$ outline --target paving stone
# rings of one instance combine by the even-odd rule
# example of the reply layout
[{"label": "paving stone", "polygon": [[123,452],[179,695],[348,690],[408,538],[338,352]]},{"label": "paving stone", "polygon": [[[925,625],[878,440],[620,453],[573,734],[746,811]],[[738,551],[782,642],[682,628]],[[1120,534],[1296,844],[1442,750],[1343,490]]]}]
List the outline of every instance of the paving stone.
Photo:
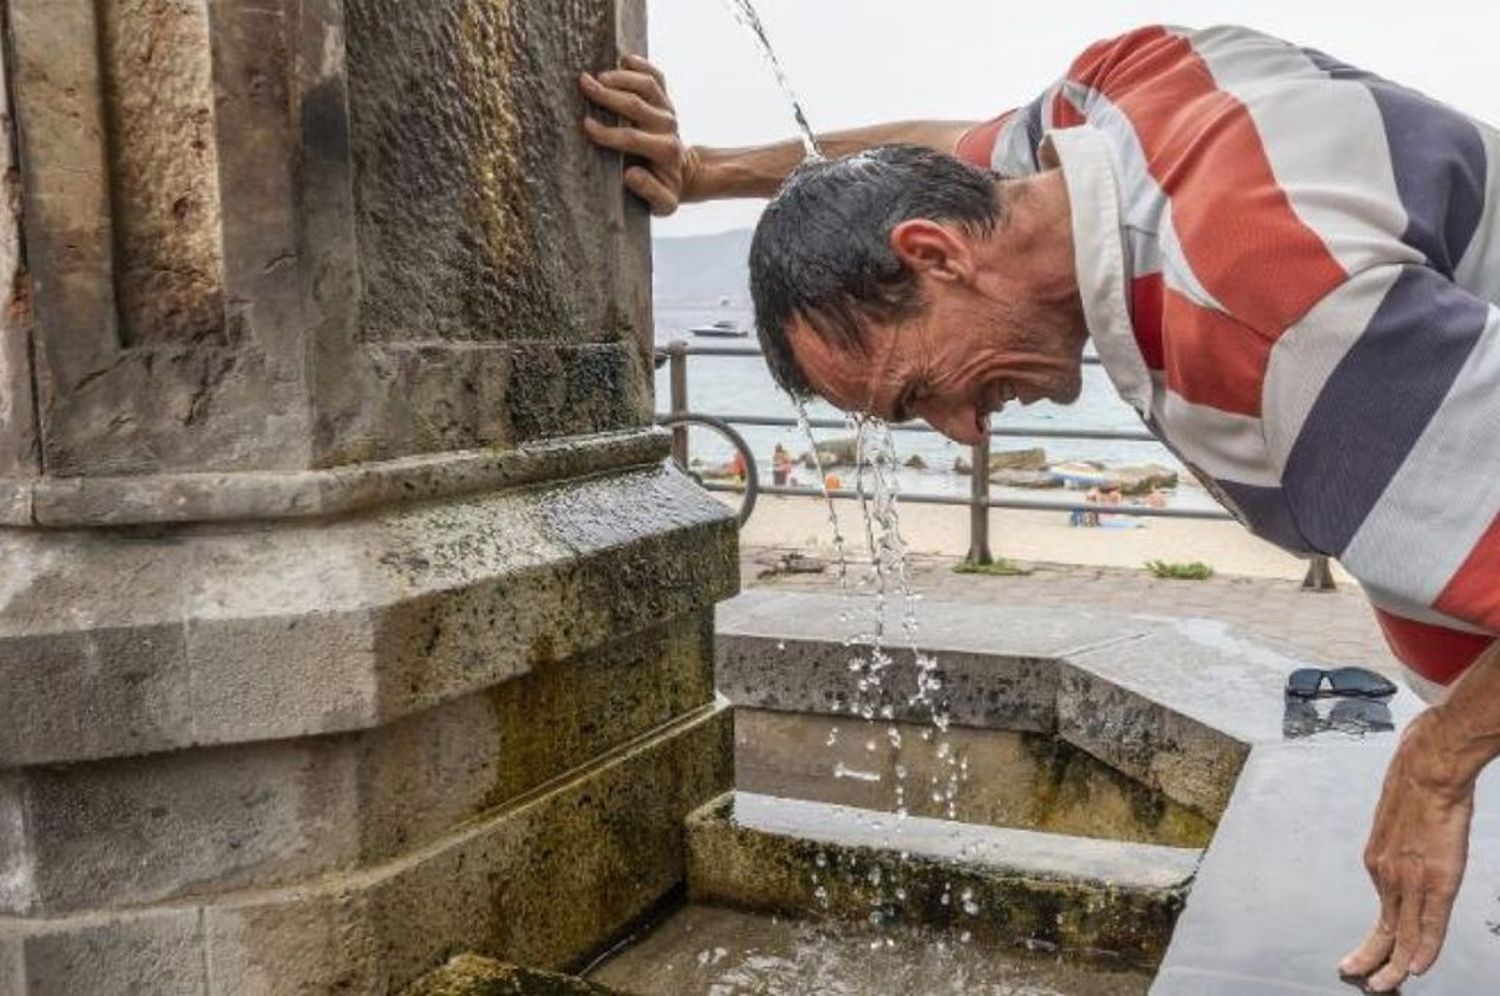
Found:
[{"label": "paving stone", "polygon": [[[920,648],[934,652],[981,652],[988,655],[1024,658],[1050,658],[1111,642],[1151,628],[1147,623],[1122,630],[1119,613],[1080,611],[1066,618],[1052,612],[1029,611],[1024,607],[1005,613],[976,612],[971,604],[930,596],[915,604],[915,641]],[[754,589],[718,606],[717,630],[722,634],[838,642],[854,634],[868,634],[875,623],[870,597],[847,598],[838,594]],[[904,647],[910,642],[902,627],[908,607],[900,597],[891,596],[883,617],[887,647]]]}]

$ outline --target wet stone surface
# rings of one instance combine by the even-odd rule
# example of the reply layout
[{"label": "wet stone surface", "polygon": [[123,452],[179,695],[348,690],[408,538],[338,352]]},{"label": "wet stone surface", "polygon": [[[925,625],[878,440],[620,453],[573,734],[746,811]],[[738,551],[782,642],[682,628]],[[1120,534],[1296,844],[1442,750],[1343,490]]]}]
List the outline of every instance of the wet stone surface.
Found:
[{"label": "wet stone surface", "polygon": [[736,714],[736,784],[740,791],[841,804],[879,811],[894,811],[898,796],[912,815],[943,818],[948,810],[944,796],[934,796],[934,786],[946,785],[952,767],[944,756],[948,751],[966,774],[953,801],[953,817],[961,822],[1182,847],[1206,847],[1214,824],[1076,748],[1047,734],[953,728],[941,738],[924,726],[739,709]]},{"label": "wet stone surface", "polygon": [[[1335,965],[1371,930],[1378,912],[1376,897],[1361,864],[1361,853],[1395,736],[1377,733],[1362,740],[1336,736],[1256,749],[1247,764],[1230,807],[1205,860],[1152,993],[1156,996],[1265,996],[1323,993],[1346,996],[1359,989],[1338,979]],[[1409,981],[1401,990],[1408,996],[1474,996],[1495,991],[1495,969],[1500,960],[1500,772],[1494,768],[1480,780],[1468,868],[1441,959],[1426,977]]]},{"label": "wet stone surface", "polygon": [[576,91],[576,70],[615,62],[615,19],[612,4],[586,0],[536,4],[470,0],[354,0],[347,5],[351,150],[358,164],[355,199],[363,287],[362,336],[370,341],[616,340],[634,331],[620,307],[621,265],[601,220],[622,216],[617,181],[578,130],[584,104]]},{"label": "wet stone surface", "polygon": [[1041,945],[1050,950],[1109,952],[1138,965],[1153,965],[1162,953],[1198,860],[1200,851],[973,825],[915,816],[906,818],[850,807],[739,792],[698,809],[688,819],[688,893],[696,901],[769,912],[966,930],[987,943]]},{"label": "wet stone surface", "polygon": [[617,991],[577,977],[536,970],[468,954],[455,957],[445,966],[419,981],[404,992],[401,996],[618,996]]},{"label": "wet stone surface", "polygon": [[701,996],[748,993],[770,996],[885,996],[897,993],[930,996],[1144,996],[1150,978],[1144,973],[1110,962],[1082,962],[964,939],[964,932],[817,923],[704,906],[690,906],[673,915],[638,943],[590,973],[592,979],[640,996]]}]

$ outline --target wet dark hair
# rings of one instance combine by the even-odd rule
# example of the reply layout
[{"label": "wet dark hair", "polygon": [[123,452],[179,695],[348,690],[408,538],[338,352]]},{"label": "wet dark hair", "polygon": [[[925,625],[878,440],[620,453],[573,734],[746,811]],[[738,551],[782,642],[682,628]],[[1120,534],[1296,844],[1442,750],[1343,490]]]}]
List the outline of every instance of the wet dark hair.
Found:
[{"label": "wet dark hair", "polygon": [[811,160],[793,172],[761,217],[750,250],[749,267],[756,326],[764,356],[776,382],[794,398],[805,399],[816,394],[793,354],[787,337],[790,322],[800,316],[824,342],[863,352],[865,322],[905,320],[919,315],[924,307],[915,275],[890,248],[890,232],[902,222],[917,218],[956,223],[972,234],[987,234],[1003,219],[996,177],[953,157],[917,146],[891,144],[835,160]]}]

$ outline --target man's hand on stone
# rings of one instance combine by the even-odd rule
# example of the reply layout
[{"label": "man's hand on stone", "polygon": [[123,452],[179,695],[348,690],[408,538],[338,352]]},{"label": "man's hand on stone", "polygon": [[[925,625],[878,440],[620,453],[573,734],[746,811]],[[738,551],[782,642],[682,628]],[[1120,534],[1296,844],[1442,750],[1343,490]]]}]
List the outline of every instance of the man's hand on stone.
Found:
[{"label": "man's hand on stone", "polygon": [[681,142],[674,108],[667,94],[664,76],[660,70],[641,56],[625,55],[620,68],[580,76],[580,89],[593,104],[618,116],[621,123],[612,127],[586,115],[583,130],[594,143],[636,158],[638,162],[627,167],[624,176],[625,186],[648,203],[655,216],[671,215],[690,189],[697,166],[695,151]]},{"label": "man's hand on stone", "polygon": [[1463,763],[1437,708],[1420,715],[1406,731],[1388,770],[1364,859],[1381,900],[1379,920],[1364,942],[1339,963],[1342,974],[1365,977],[1369,992],[1391,992],[1411,974],[1422,974],[1436,961],[1444,941],[1454,900],[1465,870],[1469,832],[1474,803],[1474,775]]}]

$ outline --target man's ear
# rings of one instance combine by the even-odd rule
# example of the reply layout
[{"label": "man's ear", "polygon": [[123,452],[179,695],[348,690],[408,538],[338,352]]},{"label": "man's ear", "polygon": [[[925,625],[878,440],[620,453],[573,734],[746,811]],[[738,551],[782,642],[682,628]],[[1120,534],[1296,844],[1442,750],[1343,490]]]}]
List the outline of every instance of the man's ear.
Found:
[{"label": "man's ear", "polygon": [[920,218],[901,222],[893,228],[889,236],[891,249],[913,272],[938,280],[961,282],[971,278],[973,270],[973,253],[968,241],[957,231],[937,222]]}]

